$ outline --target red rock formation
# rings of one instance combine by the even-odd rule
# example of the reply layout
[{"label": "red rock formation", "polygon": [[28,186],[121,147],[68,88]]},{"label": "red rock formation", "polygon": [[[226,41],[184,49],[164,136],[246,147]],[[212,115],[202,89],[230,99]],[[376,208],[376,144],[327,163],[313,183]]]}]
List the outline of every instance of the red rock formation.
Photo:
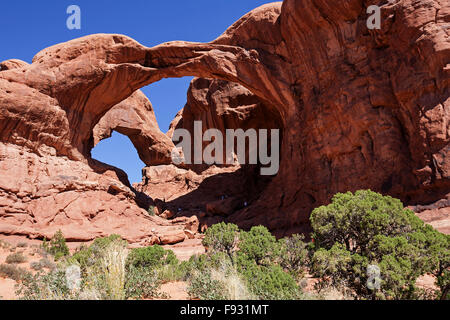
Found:
[{"label": "red rock formation", "polygon": [[[27,200],[35,201],[34,185],[41,175],[54,180],[51,162],[63,172],[71,172],[71,165],[80,167],[78,176],[94,171],[96,182],[106,177],[90,159],[94,128],[106,113],[141,87],[166,77],[196,76],[238,83],[253,93],[269,113],[277,115],[282,130],[281,169],[278,175],[264,185],[264,191],[256,188],[247,206],[228,217],[229,221],[237,222],[243,227],[264,223],[279,235],[308,228],[308,219],[311,209],[327,202],[335,192],[368,188],[398,197],[409,205],[429,205],[450,195],[449,118],[450,43],[448,39],[449,8],[446,0],[400,0],[393,4],[382,1],[368,1],[382,6],[382,30],[371,31],[366,28],[366,0],[348,0],[337,5],[332,0],[286,0],[257,8],[234,24],[219,39],[207,44],[172,42],[149,49],[126,37],[117,35],[93,35],[51,47],[39,53],[31,64],[0,72],[0,141],[6,150],[1,159],[16,154],[12,159],[2,162],[2,202],[9,198],[18,206],[25,205],[20,214],[0,211],[0,226],[11,233],[41,230],[39,215],[30,210]],[[152,140],[137,143],[141,157],[155,157],[154,152],[163,152],[155,161],[162,164],[167,157],[165,141],[154,141],[158,134],[152,135],[154,127],[140,129],[138,136]],[[220,179],[210,186],[212,180],[201,178],[197,190],[218,188],[238,178]],[[53,188],[45,208],[53,206],[64,189]],[[118,170],[104,169],[118,182]],[[20,175],[11,175],[14,163],[20,166]],[[177,185],[191,181],[182,173]],[[108,182],[94,187],[94,191],[113,185]],[[88,220],[92,210],[87,208],[82,215]],[[31,166],[27,160],[34,157],[39,165]],[[56,227],[60,223],[51,220],[45,224]],[[119,203],[134,203],[117,197]],[[16,188],[16,179],[25,191]],[[115,223],[115,230],[120,229],[121,223]],[[117,191],[126,198],[127,191]],[[122,127],[120,120],[114,129]],[[130,223],[129,229],[138,224]]]},{"label": "red rock formation", "polygon": [[161,132],[157,123],[153,108],[151,103],[143,93],[139,90],[134,93],[128,98],[115,106],[104,115],[95,127],[93,132],[94,144],[95,146],[102,140],[111,137],[112,131],[116,131],[129,137],[139,154],[140,159],[148,166],[166,164],[171,164],[171,152],[174,146],[170,138]]},{"label": "red rock formation", "polygon": [[[172,138],[172,132],[176,129],[186,129],[193,134],[194,130],[194,121],[201,121],[203,130],[202,134],[207,130],[212,128],[220,130],[225,138],[226,136],[226,129],[242,129],[246,131],[249,129],[278,129],[282,128],[282,120],[279,114],[266,105],[256,96],[243,86],[238,84],[220,80],[198,79],[193,80],[188,91],[187,104],[171,124],[168,134]],[[209,166],[205,165],[191,165],[189,168],[199,171],[203,170]],[[210,142],[203,142],[203,148],[207,147]],[[194,143],[192,140],[192,151],[194,148]],[[268,144],[270,148],[270,138]],[[225,164],[225,155],[223,161]]]}]

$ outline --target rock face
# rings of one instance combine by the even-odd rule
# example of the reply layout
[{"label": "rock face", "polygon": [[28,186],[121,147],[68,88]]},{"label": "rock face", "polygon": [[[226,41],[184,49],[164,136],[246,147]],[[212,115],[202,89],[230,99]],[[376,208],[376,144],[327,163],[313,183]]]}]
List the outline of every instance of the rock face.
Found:
[{"label": "rock face", "polygon": [[[171,124],[168,134],[172,139],[174,129],[185,129],[192,133],[194,132],[194,121],[200,121],[202,124],[202,134],[209,129],[218,129],[226,138],[226,129],[241,129],[245,131],[249,129],[278,129],[282,128],[282,120],[278,112],[275,112],[250,91],[241,85],[234,83],[218,80],[202,79],[196,78],[192,82],[188,91],[187,99],[187,103],[183,109]],[[204,165],[192,165],[188,167],[199,172],[210,166]],[[207,147],[212,142],[203,142],[203,149]],[[194,149],[194,141],[190,149]],[[270,147],[270,138],[268,144]],[[225,156],[223,160],[225,163]]]},{"label": "rock face", "polygon": [[[25,88],[23,97],[17,96],[10,100],[7,108],[3,108],[0,117],[2,121],[2,140],[0,147],[0,233],[7,235],[21,235],[33,238],[51,238],[56,231],[61,230],[67,239],[73,241],[87,241],[112,234],[119,234],[131,243],[138,244],[173,244],[185,240],[185,230],[196,235],[189,220],[169,222],[161,218],[149,216],[146,210],[152,201],[148,196],[135,191],[129,184],[126,174],[120,170],[92,159],[87,155],[84,161],[76,161],[64,156],[59,156],[55,145],[40,144],[37,140],[39,135],[45,136],[46,125],[55,121],[53,132],[58,133],[58,125],[64,124],[64,120],[46,118],[53,114],[60,115],[58,107],[52,109],[45,105],[49,100],[40,101],[32,99],[37,93]],[[159,131],[151,104],[140,91],[136,91],[133,95],[113,108],[94,129],[93,136],[95,143],[110,136],[113,129],[129,136],[145,160],[154,159],[149,164],[164,160],[164,147],[170,151],[173,145],[170,139]],[[7,61],[1,64],[3,70],[27,68],[29,64],[12,61]],[[13,92],[6,90],[7,96]]]},{"label": "rock face", "polygon": [[96,145],[102,140],[111,137],[112,131],[116,131],[129,137],[138,152],[141,159],[147,166],[151,166],[171,163],[171,152],[174,146],[170,138],[161,132],[157,123],[153,108],[151,102],[139,89],[125,100],[115,106],[103,116],[93,131],[94,145]]},{"label": "rock face", "polygon": [[[0,177],[0,232],[38,236],[67,224],[86,238],[113,231],[126,234],[135,241],[180,241],[184,223],[146,216],[141,208],[152,202],[138,191],[164,202],[161,206],[175,207],[179,215],[205,215],[208,224],[219,218],[207,216],[206,207],[221,211],[227,220],[246,228],[256,224],[264,224],[279,235],[309,229],[309,215],[312,208],[327,203],[335,192],[368,188],[397,197],[415,208],[445,202],[450,194],[449,119],[450,44],[448,27],[450,12],[447,0],[429,0],[369,1],[382,7],[382,30],[371,31],[366,28],[366,0],[348,0],[337,6],[333,0],[287,0],[283,2],[265,5],[244,16],[215,41],[205,44],[174,41],[149,49],[122,35],[93,35],[48,48],[37,54],[31,65],[15,62],[2,62],[0,76]],[[239,127],[278,127],[282,130],[281,167],[278,175],[272,178],[257,177],[254,168],[174,168],[168,160],[171,142],[159,132],[149,103],[135,90],[166,77],[189,76],[199,77],[191,87],[187,106],[178,116],[172,128],[181,127],[189,128],[193,120],[202,119],[208,126],[221,129]],[[109,135],[111,130],[121,131],[130,137],[144,162],[149,166],[161,164],[166,166],[146,169],[143,185],[131,189],[121,171],[95,162],[89,156],[95,142]],[[439,207],[440,221],[448,218],[448,211]],[[427,210],[420,214],[426,220]]]}]

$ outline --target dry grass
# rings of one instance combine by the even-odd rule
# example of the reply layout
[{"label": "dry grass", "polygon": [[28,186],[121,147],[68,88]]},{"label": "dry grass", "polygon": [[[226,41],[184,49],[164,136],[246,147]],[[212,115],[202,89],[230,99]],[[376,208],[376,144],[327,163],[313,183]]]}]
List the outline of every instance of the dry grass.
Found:
[{"label": "dry grass", "polygon": [[18,281],[22,280],[25,276],[29,274],[29,272],[22,268],[16,266],[16,265],[3,264],[1,265],[0,266],[0,276],[11,279],[17,281]]},{"label": "dry grass", "polygon": [[225,296],[230,300],[252,300],[256,298],[251,294],[244,281],[233,267],[227,267],[226,270],[211,270],[211,275],[212,279],[221,282],[224,286],[226,291]]},{"label": "dry grass", "polygon": [[103,274],[105,281],[107,291],[111,300],[125,300],[125,279],[126,271],[125,269],[128,252],[127,248],[121,243],[113,242],[106,248],[101,263],[101,270]]},{"label": "dry grass", "polygon": [[22,253],[18,252],[17,253],[13,253],[7,256],[6,261],[7,264],[19,264],[23,263],[27,261],[27,259]]}]

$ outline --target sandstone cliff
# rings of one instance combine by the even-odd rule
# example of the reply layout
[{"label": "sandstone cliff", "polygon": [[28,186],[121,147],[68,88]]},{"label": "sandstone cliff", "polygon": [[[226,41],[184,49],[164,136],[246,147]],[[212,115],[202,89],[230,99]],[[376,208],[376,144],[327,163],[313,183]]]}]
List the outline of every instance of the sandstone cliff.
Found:
[{"label": "sandstone cliff", "polygon": [[[162,219],[146,216],[144,208],[157,198],[189,215],[202,211],[219,212],[224,218],[245,228],[257,224],[264,224],[279,235],[309,229],[308,217],[313,207],[326,203],[335,192],[368,188],[398,197],[418,211],[426,221],[428,214],[442,230],[448,232],[448,201],[450,192],[449,121],[450,42],[449,31],[450,10],[447,0],[414,0],[384,1],[345,0],[337,6],[333,0],[287,0],[257,8],[239,20],[212,43],[170,42],[150,49],[122,35],[92,35],[48,48],[37,54],[30,65],[17,61],[2,62],[0,72],[0,232],[41,237],[64,225],[72,239],[86,239],[114,231],[138,242],[151,237],[160,242],[157,232],[182,234],[184,227]],[[188,76],[217,80],[196,80],[190,89],[188,103],[174,125],[189,128],[192,119],[201,119],[218,128],[279,126],[282,131],[281,168],[277,176],[267,179],[255,176],[253,168],[206,168],[205,174],[171,166],[169,156],[171,141],[159,132],[149,103],[135,90],[166,77]],[[90,151],[96,141],[109,135],[112,129],[129,135],[146,165],[166,165],[171,174],[154,175],[165,167],[150,167],[145,170],[144,184],[136,189],[147,192],[147,196],[129,186],[123,172],[91,160]],[[366,28],[366,6],[378,3],[382,8],[382,30],[371,31]],[[162,188],[173,189],[170,199],[162,199]],[[164,177],[169,184],[159,183],[158,177]]]}]

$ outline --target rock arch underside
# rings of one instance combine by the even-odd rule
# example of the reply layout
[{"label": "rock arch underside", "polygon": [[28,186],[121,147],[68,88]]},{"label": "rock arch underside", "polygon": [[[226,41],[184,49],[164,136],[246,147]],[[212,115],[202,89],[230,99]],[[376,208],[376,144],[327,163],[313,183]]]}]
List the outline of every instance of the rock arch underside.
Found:
[{"label": "rock arch underside", "polygon": [[[449,98],[450,64],[450,8],[448,0],[342,1],[337,7],[334,0],[286,0],[257,8],[242,18],[211,43],[168,42],[150,49],[125,36],[104,34],[92,35],[53,46],[38,53],[30,64],[17,60],[7,60],[0,65],[0,234],[27,236],[33,238],[50,237],[60,228],[69,240],[84,241],[116,232],[135,244],[161,243],[170,244],[197,237],[196,233],[203,227],[222,220],[236,223],[244,228],[263,223],[277,235],[309,231],[309,216],[313,208],[328,203],[335,193],[369,188],[399,198],[422,218],[444,232],[450,233],[450,102]],[[171,164],[172,134],[175,127],[192,130],[193,120],[202,120],[205,128],[280,128],[282,137],[280,171],[275,177],[260,177],[255,166],[229,167],[177,167]],[[187,103],[174,120],[167,135],[160,131],[150,102],[139,89],[164,78],[196,75],[187,94]],[[92,159],[90,151],[99,141],[110,136],[113,130],[129,136],[145,165],[142,183],[131,186],[124,172]],[[373,3],[382,7],[382,30],[367,30],[365,9]],[[146,213],[149,205],[156,206],[156,216]]]}]

